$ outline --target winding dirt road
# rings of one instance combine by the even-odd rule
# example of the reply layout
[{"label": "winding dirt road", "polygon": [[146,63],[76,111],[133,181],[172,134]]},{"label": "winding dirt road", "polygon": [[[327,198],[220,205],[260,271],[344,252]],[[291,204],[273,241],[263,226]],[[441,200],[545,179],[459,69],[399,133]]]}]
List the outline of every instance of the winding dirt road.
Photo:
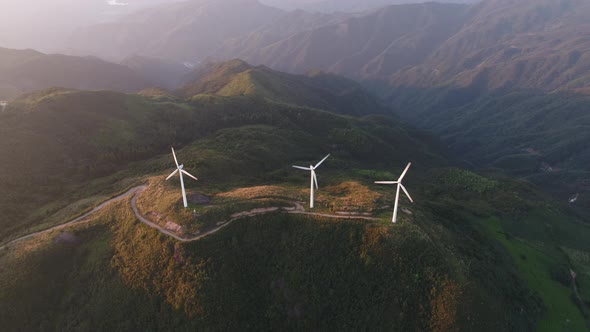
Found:
[{"label": "winding dirt road", "polygon": [[193,237],[188,238],[184,238],[152,222],[143,216],[139,211],[137,207],[137,200],[140,194],[147,189],[147,185],[144,185],[132,188],[123,194],[108,200],[102,203],[89,212],[66,223],[59,225],[18,238],[0,247],[0,250],[17,242],[67,227],[75,223],[83,222],[87,222],[86,218],[99,211],[111,203],[118,201],[133,195],[131,202],[131,207],[137,219],[148,226],[181,242],[190,242],[199,240],[207,236],[217,232],[230,224],[234,221],[239,219],[275,212],[279,212],[291,214],[297,214],[315,216],[337,219],[357,219],[375,221],[381,220],[377,218],[358,215],[337,215],[321,213],[306,212],[302,204],[298,202],[293,202],[295,207],[291,208],[277,207],[262,208],[234,213],[229,220],[226,221],[218,227]]},{"label": "winding dirt road", "polygon": [[123,194],[103,202],[99,205],[90,211],[68,222],[52,227],[48,229],[32,233],[28,235],[13,240],[2,246],[0,246],[0,250],[10,245],[23,240],[56,230],[64,228],[68,226],[82,221],[91,215],[99,211],[111,203],[115,202],[128,197],[137,192],[138,190],[147,188],[147,186],[143,186],[135,187],[130,189]]}]

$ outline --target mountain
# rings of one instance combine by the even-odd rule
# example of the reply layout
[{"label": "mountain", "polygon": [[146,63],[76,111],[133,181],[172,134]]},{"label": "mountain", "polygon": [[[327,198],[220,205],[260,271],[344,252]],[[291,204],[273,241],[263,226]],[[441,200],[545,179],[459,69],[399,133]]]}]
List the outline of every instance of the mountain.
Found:
[{"label": "mountain", "polygon": [[284,13],[278,9],[262,5],[255,0],[194,0],[162,5],[140,11],[111,22],[79,29],[72,37],[68,44],[69,53],[78,54],[89,54],[119,61],[131,55],[137,55],[175,60],[182,62],[197,62],[203,60],[219,48],[225,40],[246,34],[267,23],[275,20]]},{"label": "mountain", "polygon": [[274,101],[326,110],[342,114],[358,115],[384,113],[390,111],[378,99],[370,94],[359,84],[346,78],[321,72],[312,72],[307,75],[295,75],[278,72],[263,66],[254,67],[238,59],[227,62],[205,65],[186,76],[187,84],[179,90],[179,95],[189,98],[201,94],[210,94],[222,96],[238,96],[251,95],[264,97]]},{"label": "mountain", "polygon": [[16,50],[0,48],[0,99],[9,99],[24,93],[56,86],[68,88],[98,90],[105,89],[128,92],[138,91],[151,86],[149,82],[129,68],[125,66],[109,63],[93,57],[77,57],[54,54],[49,55],[30,50]]},{"label": "mountain", "polygon": [[[320,185],[316,210],[329,216],[338,213],[369,213],[378,220],[346,220],[280,212],[242,218],[195,242],[180,242],[136,220],[128,198],[110,204],[83,222],[0,247],[1,325],[10,330],[25,329],[92,330],[156,330],[233,329],[248,325],[257,330],[319,327],[421,330],[531,330],[561,326],[565,316],[573,330],[582,330],[587,323],[573,300],[569,268],[585,272],[584,254],[590,251],[587,227],[560,204],[547,200],[536,188],[527,183],[450,168],[436,141],[383,115],[345,116],[253,96],[224,96],[203,93],[186,100],[108,92],[53,89],[21,97],[0,114],[0,203],[2,241],[62,223],[139,184],[147,186],[136,202],[140,212],[198,232],[222,223],[236,213],[291,205],[307,198],[308,174],[291,169],[291,165],[312,161],[331,151],[332,157],[318,170]],[[399,225],[390,224],[394,189],[371,184],[376,179],[394,179],[409,159],[415,163],[405,182],[417,203],[403,200]],[[183,165],[201,180],[187,183],[191,210],[181,209],[178,182],[163,180],[172,168],[169,146],[174,145]],[[580,298],[588,299],[586,275],[579,273]],[[194,197],[208,196],[209,203],[194,203]]]},{"label": "mountain", "polygon": [[[425,3],[430,1],[420,0],[311,0],[307,1],[287,0],[265,0],[264,3],[276,7],[286,9],[302,9],[307,11],[332,13],[335,12],[360,12],[390,5],[408,4],[417,3]],[[473,3],[479,0],[446,0],[444,1],[438,1],[445,3]]]},{"label": "mountain", "polygon": [[[75,30],[91,24],[100,24],[109,22],[140,9],[160,4],[178,2],[174,0],[90,0],[73,2],[66,0],[37,0],[32,2],[16,0],[3,0],[2,20],[0,20],[0,47],[21,49],[30,48],[49,53],[62,53],[66,41]],[[51,15],[47,15],[50,11]]]},{"label": "mountain", "polygon": [[277,20],[269,22],[261,26],[255,30],[245,35],[241,35],[230,39],[224,42],[223,46],[210,56],[213,58],[222,58],[226,57],[243,58],[249,54],[274,43],[290,37],[294,34],[332,24],[337,24],[343,19],[351,16],[351,14],[341,13],[332,14],[322,13],[312,13],[301,10],[294,10],[284,14]]},{"label": "mountain", "polygon": [[[8,329],[107,330],[155,330],[234,329],[248,325],[257,330],[319,327],[421,330],[533,330],[564,325],[563,316],[574,330],[582,330],[587,324],[583,314],[588,295],[585,254],[590,251],[587,226],[561,203],[552,201],[531,184],[493,175],[484,176],[448,166],[444,148],[428,135],[404,126],[386,115],[346,116],[275,100],[262,94],[221,96],[216,84],[249,72],[261,72],[297,87],[309,78],[278,73],[238,61],[201,68],[194,73],[200,93],[185,101],[160,89],[145,90],[141,96],[114,92],[53,89],[29,94],[11,102],[0,116],[0,238],[3,244],[14,238],[63,223],[136,186],[146,186],[133,206],[149,218],[205,237],[193,242],[180,242],[136,219],[128,198],[111,203],[84,221],[0,247],[0,324]],[[315,210],[323,215],[308,215],[309,210],[280,211],[307,199],[308,174],[291,169],[291,165],[312,162],[329,151],[333,156],[318,170],[320,187]],[[375,179],[395,179],[409,159],[415,164],[404,181],[417,203],[403,200],[398,224],[390,225],[394,189],[372,185]],[[182,209],[178,181],[164,181],[173,166],[168,147],[175,146],[182,163],[201,180],[187,182],[191,209]],[[351,82],[329,76],[319,81],[335,90]],[[578,272],[579,294],[572,291],[570,269]],[[334,217],[351,216],[355,220],[339,220]],[[237,215],[247,216],[225,224]],[[376,219],[355,219],[369,215]]]},{"label": "mountain", "polygon": [[[405,130],[394,139],[387,135],[401,129],[384,129],[383,133],[358,133],[352,128],[346,129],[350,120],[324,112],[331,109],[342,113],[369,114],[373,112],[383,112],[383,106],[357,84],[348,80],[318,73],[312,77],[288,75],[261,68],[253,68],[242,62],[234,62],[212,67],[207,76],[186,87],[188,102],[160,89],[143,90],[140,95],[128,95],[106,91],[93,92],[61,89],[50,89],[23,96],[10,102],[4,112],[0,113],[1,174],[0,181],[8,192],[2,195],[0,206],[10,226],[4,228],[6,232],[27,227],[41,219],[47,214],[54,214],[70,195],[84,187],[83,183],[108,175],[124,168],[128,163],[145,159],[163,151],[172,144],[180,145],[187,144],[211,131],[238,125],[256,124],[277,125],[299,128],[306,117],[298,118],[296,114],[309,114],[309,127],[315,129],[325,127],[321,135],[332,135],[319,141],[330,141],[351,153],[371,160],[371,155],[384,144],[369,144],[369,137],[384,135],[382,140],[389,140],[420,151],[420,144],[411,142],[415,138],[408,138]],[[224,82],[218,73],[228,73],[228,68],[236,64],[242,66],[242,71],[234,71],[227,83],[234,87],[223,87],[227,94],[213,87]],[[33,200],[38,208],[28,212],[21,204],[32,204]],[[31,188],[31,181],[38,183],[33,194],[26,188]],[[315,111],[308,110],[308,105],[313,105]],[[18,168],[18,176],[13,175]]]},{"label": "mountain", "polygon": [[[590,14],[590,3],[577,0],[535,1],[488,0],[474,5],[428,4],[390,6],[370,12],[338,19],[334,22],[294,33],[287,37],[268,38],[266,46],[255,43],[256,47],[233,51],[249,62],[289,72],[303,73],[313,67],[362,80],[365,85],[386,98],[402,117],[412,124],[441,136],[466,161],[480,167],[489,167],[532,180],[558,193],[558,198],[564,200],[577,194],[587,197],[586,181],[588,169],[582,128],[588,123],[584,110],[588,101],[583,97],[573,97],[570,93],[584,94],[590,83],[590,53],[587,18]],[[587,204],[585,197],[576,203],[582,211]],[[546,174],[547,165],[558,171]],[[262,30],[254,36],[267,36]]]},{"label": "mountain", "polygon": [[[239,220],[199,241],[181,243],[135,220],[128,199],[112,203],[85,222],[0,248],[1,324],[7,328],[77,330],[93,325],[95,330],[109,330],[114,327],[144,330],[232,329],[247,325],[259,329],[298,327],[339,327],[417,330],[470,330],[475,326],[488,330],[533,330],[544,314],[546,297],[539,299],[540,290],[519,272],[520,254],[505,251],[496,241],[506,236],[484,227],[511,227],[537,209],[553,209],[555,216],[543,222],[584,235],[587,230],[555,207],[548,208],[545,199],[527,185],[490,178],[449,167],[438,145],[422,133],[406,128],[387,116],[373,115],[357,118],[251,96],[198,95],[185,102],[104,91],[92,92],[53,89],[25,96],[10,104],[0,116],[0,182],[3,243],[15,236],[59,224],[141,183],[148,186],[137,203],[143,213],[162,214],[187,227],[215,226],[233,213],[299,201],[307,197],[308,175],[291,170],[291,165],[314,160],[328,151],[333,154],[319,172],[318,211],[328,214],[344,211],[369,212],[379,220],[341,220],[305,215],[275,213]],[[190,196],[199,192],[211,199],[211,205],[191,205],[191,212],[179,208],[178,183],[163,181],[172,164],[168,146],[174,145],[185,167],[201,179],[187,184]],[[399,226],[390,226],[392,189],[370,184],[376,179],[393,179],[409,159],[416,164],[405,181],[420,204],[405,202]],[[570,298],[570,290],[543,273],[538,273],[561,305],[549,312],[568,315],[576,328],[584,322]],[[563,273],[558,263],[567,255],[555,249],[564,242],[539,232],[535,243],[546,243],[551,259],[542,261],[535,250],[520,253],[536,264]],[[589,250],[587,240],[567,244],[573,250]],[[526,239],[509,242],[528,248],[519,241],[534,241],[527,234],[509,230]]]},{"label": "mountain", "polygon": [[[239,58],[255,65],[265,65],[276,70],[297,73],[318,69],[369,82],[377,82],[395,87],[469,86],[477,85],[486,90],[509,89],[539,89],[544,91],[584,89],[588,86],[588,24],[586,19],[590,14],[590,7],[585,0],[524,0],[487,0],[474,4],[429,3],[392,5],[356,14],[336,13],[311,13],[299,10],[287,13],[261,4],[254,0],[228,0],[218,1],[196,0],[145,10],[111,23],[96,25],[80,30],[71,40],[71,51],[119,60],[135,55],[195,63],[210,58],[219,61]],[[240,12],[240,18],[230,16]]]},{"label": "mountain", "polygon": [[[460,30],[469,11],[469,6],[463,5],[429,3],[422,4],[391,6],[379,10],[344,18],[322,25],[312,26],[308,29],[275,38],[265,38],[266,44],[257,44],[254,48],[243,47],[227,51],[228,55],[238,54],[244,60],[254,64],[263,64],[275,69],[290,72],[302,73],[312,69],[319,69],[362,79],[373,80],[377,79],[386,80],[403,68],[421,64],[449,38]],[[272,26],[268,26],[268,32],[276,29]],[[273,35],[258,32],[258,36]]]},{"label": "mountain", "polygon": [[183,77],[193,70],[195,64],[189,63],[182,63],[170,60],[134,55],[124,59],[121,64],[131,69],[157,86],[169,89],[175,89],[181,84]]},{"label": "mountain", "polygon": [[555,199],[566,202],[573,197],[577,198],[569,207],[588,218],[590,205],[590,188],[588,184],[590,154],[584,142],[589,138],[587,134],[590,123],[587,112],[590,102],[589,96],[570,92],[548,94],[537,91],[518,91],[502,94],[489,94],[471,89],[400,89],[389,99],[396,109],[409,111],[400,112],[400,116],[407,121],[440,137],[456,155],[473,167],[491,169],[527,179],[555,195]]},{"label": "mountain", "polygon": [[391,78],[396,86],[428,86],[450,84],[461,87],[476,84],[488,90],[503,89],[537,89],[545,91],[568,90],[587,87],[590,81],[590,24],[587,19],[590,15],[590,3],[582,0],[552,0],[530,1],[493,0],[482,2],[474,7],[461,29],[438,48],[424,63],[412,68],[408,68]]},{"label": "mountain", "polygon": [[396,87],[468,86],[476,84],[487,90],[506,89],[539,89],[544,91],[582,89],[588,86],[589,50],[588,23],[586,19],[590,14],[590,5],[585,0],[545,0],[539,1],[487,0],[470,6],[465,5],[429,3],[390,6],[351,16],[345,16],[321,25],[311,25],[303,31],[292,30],[290,34],[274,35],[270,32],[278,28],[271,26],[264,28],[269,32],[257,31],[254,39],[253,48],[243,44],[226,50],[226,57],[237,55],[249,63],[266,65],[277,70],[301,73],[311,69],[320,69],[367,81],[380,81]]},{"label": "mountain", "polygon": [[473,165],[499,170],[533,181],[556,195],[556,199],[567,201],[572,197],[578,197],[570,206],[587,217],[590,192],[587,185],[588,171],[588,152],[585,148],[585,128],[590,125],[586,110],[590,104],[585,94],[590,82],[590,38],[587,19],[590,15],[590,4],[584,1],[518,1],[497,0],[483,2],[473,7],[465,26],[445,42],[421,65],[405,68],[391,78],[390,83],[394,88],[379,87],[403,118],[424,129],[431,130],[442,138],[459,155]]}]

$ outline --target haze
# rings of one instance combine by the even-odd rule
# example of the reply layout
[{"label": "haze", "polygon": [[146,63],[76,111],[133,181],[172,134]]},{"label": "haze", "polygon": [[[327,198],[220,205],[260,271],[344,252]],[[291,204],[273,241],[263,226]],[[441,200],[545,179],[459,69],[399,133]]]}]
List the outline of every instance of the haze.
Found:
[{"label": "haze", "polygon": [[[1,6],[2,18],[0,22],[0,47],[23,49],[29,48],[45,52],[54,52],[67,53],[66,41],[78,29],[85,26],[112,21],[123,16],[144,8],[161,4],[179,2],[179,0],[86,0],[82,1],[60,0],[32,0],[28,1],[14,0],[4,0]],[[365,10],[391,4],[426,2],[421,0],[261,0],[260,3],[286,10],[300,9],[326,12],[341,11],[348,12]],[[448,0],[443,2],[475,2],[472,0]]]},{"label": "haze", "polygon": [[174,2],[174,0],[87,0],[80,1],[62,0],[31,0],[27,1],[15,0],[3,0],[0,9],[2,16],[0,23],[0,47],[13,48],[31,48],[46,52],[56,52],[62,50],[64,41],[79,27],[109,21],[120,16],[148,6],[169,2]]}]

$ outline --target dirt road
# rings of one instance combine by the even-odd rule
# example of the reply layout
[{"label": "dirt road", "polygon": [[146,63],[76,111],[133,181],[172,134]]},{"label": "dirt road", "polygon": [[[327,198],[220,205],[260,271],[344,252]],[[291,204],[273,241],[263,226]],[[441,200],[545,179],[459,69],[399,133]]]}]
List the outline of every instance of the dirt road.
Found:
[{"label": "dirt road", "polygon": [[17,242],[37,236],[46,233],[67,227],[75,223],[88,221],[86,218],[99,211],[111,203],[115,202],[133,195],[131,202],[131,207],[137,219],[148,226],[181,242],[190,242],[199,240],[209,235],[214,234],[234,221],[240,219],[269,213],[278,212],[292,214],[297,214],[315,216],[338,219],[356,219],[376,221],[381,219],[371,217],[354,215],[339,215],[320,213],[306,212],[301,202],[293,202],[294,208],[275,207],[263,208],[239,212],[232,215],[230,219],[224,222],[218,227],[193,237],[188,238],[184,238],[152,222],[143,216],[139,211],[136,204],[139,196],[147,187],[146,185],[136,187],[132,188],[123,194],[108,200],[102,203],[89,212],[81,216],[66,223],[33,233],[14,240],[0,247],[0,250]]},{"label": "dirt road", "polygon": [[58,225],[45,230],[40,231],[36,232],[30,234],[16,239],[0,247],[2,249],[14,243],[39,235],[64,228],[68,226],[82,221],[91,215],[99,211],[111,203],[128,197],[135,193],[140,189],[145,189],[147,186],[138,186],[130,189],[123,194],[108,200],[102,203],[87,213],[83,214],[83,215],[63,224]]}]

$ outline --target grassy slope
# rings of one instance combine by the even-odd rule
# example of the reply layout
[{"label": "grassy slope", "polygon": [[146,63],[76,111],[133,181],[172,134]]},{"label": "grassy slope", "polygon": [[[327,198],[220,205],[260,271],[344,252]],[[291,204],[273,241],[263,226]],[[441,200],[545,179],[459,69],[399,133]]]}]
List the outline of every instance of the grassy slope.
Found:
[{"label": "grassy slope", "polygon": [[308,76],[287,74],[275,71],[263,66],[254,67],[240,60],[233,60],[226,62],[207,65],[197,70],[188,77],[187,84],[178,91],[181,96],[190,97],[200,94],[212,94],[226,96],[257,95],[279,102],[293,104],[331,111],[342,114],[361,115],[387,112],[386,108],[357,83],[342,77],[319,72],[310,73]]},{"label": "grassy slope", "polygon": [[[185,148],[177,150],[185,166],[203,180],[189,184],[189,190],[205,187],[212,193],[226,192],[240,187],[267,184],[307,188],[307,177],[290,169],[290,164],[311,162],[332,151],[334,157],[320,170],[320,183],[327,191],[353,179],[365,184],[377,179],[393,178],[408,159],[417,163],[406,183],[421,204],[412,208],[413,216],[401,214],[402,223],[394,228],[366,223],[319,221],[272,215],[234,224],[213,238],[181,246],[133,221],[128,208],[119,206],[103,213],[98,225],[87,233],[76,231],[86,245],[66,245],[46,242],[29,254],[22,247],[0,253],[5,266],[27,266],[23,269],[8,268],[1,271],[0,280],[3,284],[0,303],[6,306],[18,297],[25,306],[7,307],[6,326],[31,322],[27,328],[70,329],[97,321],[106,322],[99,329],[121,324],[135,328],[163,329],[159,324],[190,328],[195,322],[213,329],[231,328],[232,321],[256,329],[293,327],[320,328],[326,324],[352,329],[369,317],[375,328],[435,329],[531,330],[546,309],[544,324],[559,324],[560,315],[546,297],[544,305],[520,283],[515,267],[520,265],[479,231],[469,218],[510,220],[532,214],[532,207],[545,204],[533,188],[507,180],[489,181],[467,172],[452,171],[436,178],[426,169],[446,163],[422,136],[404,129],[383,115],[357,119],[252,97],[195,96],[186,104],[172,98],[149,98],[116,94],[55,91],[30,97],[5,114],[16,118],[25,117],[52,135],[56,125],[71,129],[73,121],[84,121],[70,115],[77,109],[85,110],[92,121],[82,127],[84,135],[48,137],[31,143],[26,140],[13,140],[55,149],[60,160],[38,169],[43,172],[63,164],[63,156],[78,156],[57,150],[67,141],[76,151],[107,156],[99,166],[125,170],[101,179],[100,174],[77,173],[83,180],[84,188],[62,186],[59,196],[36,189],[36,201],[54,204],[49,217],[32,210],[29,225],[50,224],[79,211],[90,193],[94,195],[86,205],[136,182],[128,176],[161,175],[171,169],[167,145],[176,143]],[[119,156],[127,156],[138,150],[152,156],[161,152],[166,154],[137,163],[117,156],[111,149],[123,149]],[[583,267],[585,247],[574,246],[569,252],[575,268]],[[93,294],[86,313],[77,314],[78,300],[89,292]],[[544,239],[551,245],[560,245],[574,233],[584,238],[584,227],[557,239]],[[389,203],[393,197],[390,188],[374,188]],[[53,288],[28,292],[46,285],[34,276],[46,275]],[[579,280],[581,293],[587,299],[587,278],[582,274]],[[55,106],[73,97],[79,107]],[[133,320],[110,312],[136,312]],[[33,197],[25,182],[21,184],[23,197]],[[336,286],[323,284],[336,276],[342,279]],[[335,317],[331,322],[320,319],[322,312]],[[523,227],[523,234],[529,234],[537,225]],[[156,312],[164,315],[163,321],[153,321]],[[383,210],[384,226],[391,211]],[[148,139],[152,150],[141,150]],[[379,281],[402,280],[398,285]],[[47,293],[44,302],[34,295]],[[73,165],[83,164],[84,159],[74,159]],[[128,140],[124,147],[111,143]],[[368,240],[368,255],[361,250]],[[548,266],[540,266],[539,273],[544,274]],[[394,317],[384,315],[393,312],[403,313]],[[41,309],[30,311],[29,303]],[[179,128],[178,116],[185,117]],[[137,161],[147,157],[137,153]],[[63,269],[53,267],[58,260]],[[318,271],[318,279],[308,271]],[[532,282],[529,289],[540,290]],[[558,309],[573,310],[570,305]],[[90,282],[88,290],[82,280]],[[31,158],[47,158],[36,154]]]},{"label": "grassy slope", "polygon": [[[482,231],[487,240],[500,245],[511,257],[510,261],[517,266],[519,276],[527,283],[529,288],[541,297],[545,307],[543,317],[538,326],[539,331],[583,331],[590,327],[590,322],[587,307],[590,300],[588,291],[590,285],[587,272],[588,264],[584,258],[588,255],[590,247],[587,240],[590,235],[590,228],[568,212],[564,206],[549,202],[533,190],[528,184],[508,181],[490,181],[468,175],[463,171],[455,171],[442,175],[438,182],[440,188],[432,188],[430,194],[439,196],[435,206],[439,214],[449,214],[452,218],[471,224]],[[577,284],[584,304],[580,305],[575,301],[569,268],[578,273]],[[572,255],[581,259],[571,259]]]},{"label": "grassy slope", "polygon": [[507,235],[499,219],[492,218],[487,220],[483,223],[491,236],[499,241],[510,253],[517,264],[521,275],[530,287],[538,293],[548,307],[547,313],[539,324],[539,331],[556,331],[563,330],[582,331],[588,328],[585,318],[572,300],[572,289],[552,279],[551,270],[567,264],[567,256],[545,243],[537,243],[518,238],[513,238]]},{"label": "grassy slope", "polygon": [[[402,222],[394,227],[367,222],[342,221],[273,215],[238,221],[222,231],[199,242],[180,244],[134,220],[126,201],[108,208],[89,224],[77,226],[68,230],[75,240],[69,243],[60,242],[60,233],[21,243],[17,247],[0,252],[0,262],[7,268],[0,271],[0,304],[5,315],[2,324],[9,328],[60,330],[83,329],[91,324],[95,330],[107,330],[117,326],[123,329],[161,330],[228,329],[331,329],[356,330],[364,328],[394,330],[468,330],[476,327],[483,330],[530,330],[538,314],[534,300],[519,283],[511,271],[511,265],[496,248],[482,243],[476,232],[467,237],[457,233],[447,224],[453,220],[437,214],[426,205],[413,207],[414,216],[402,215]],[[474,231],[469,225],[463,225],[464,232]],[[24,263],[25,269],[11,268]],[[420,190],[417,197],[429,194]]]},{"label": "grassy slope", "polygon": [[[252,178],[252,182],[264,179],[268,170],[275,169],[292,161],[317,158],[330,151],[341,154],[343,160],[364,159],[368,162],[381,160],[386,165],[401,161],[398,157],[389,159],[396,147],[403,147],[416,160],[429,164],[443,162],[420,136],[403,129],[390,119],[376,116],[359,120],[285,104],[279,104],[256,97],[232,97],[200,96],[187,103],[166,98],[152,98],[107,92],[90,92],[50,90],[21,99],[0,116],[0,152],[0,180],[4,193],[0,197],[0,209],[4,215],[1,235],[5,238],[39,225],[57,222],[68,213],[81,212],[100,199],[125,190],[139,181],[143,175],[162,171],[171,166],[168,156],[146,164],[138,163],[159,154],[167,154],[171,145],[182,146],[199,139],[208,138],[196,144],[194,149],[204,164],[203,176],[215,180],[233,174],[228,180]],[[183,162],[191,168],[196,161],[189,159]],[[271,174],[275,179],[282,174]]]},{"label": "grassy slope", "polygon": [[[389,228],[389,207],[384,216],[384,228],[378,224],[328,221],[315,222],[300,218],[272,215],[238,222],[220,233],[201,242],[180,245],[134,221],[128,207],[122,206],[103,214],[99,221],[115,228],[97,227],[88,241],[94,244],[67,246],[53,243],[32,257],[46,257],[30,263],[11,256],[23,254],[20,249],[5,251],[1,259],[11,259],[2,265],[21,264],[39,269],[29,273],[47,274],[50,281],[66,279],[55,286],[55,293],[48,294],[49,302],[37,304],[42,308],[59,306],[45,316],[32,315],[31,324],[46,324],[59,330],[68,329],[64,322],[88,323],[91,319],[104,319],[104,327],[124,323],[134,328],[157,329],[159,324],[148,318],[161,311],[165,318],[158,323],[189,329],[193,325],[228,329],[235,323],[255,329],[295,327],[308,328],[369,326],[364,319],[371,318],[375,328],[430,329],[458,326],[464,330],[476,327],[485,330],[531,330],[539,316],[546,317],[539,327],[556,326],[566,314],[576,324],[580,324],[578,308],[570,304],[556,307],[557,302],[543,295],[545,306],[520,284],[513,266],[519,264],[479,232],[473,218],[484,220],[497,216],[506,220],[529,214],[531,205],[545,204],[530,188],[488,180],[464,171],[450,171],[439,176],[418,167],[406,182],[420,204],[411,208],[414,216],[401,215],[401,225]],[[301,187],[302,178],[283,165],[279,149],[291,149],[290,140],[268,139],[267,135],[277,133],[287,134],[289,130],[260,126],[247,126],[234,130],[222,130],[177,152],[183,161],[203,181],[189,186],[192,191],[205,187],[212,193],[263,181],[269,183],[282,179],[287,186]],[[343,147],[319,174],[324,191],[347,178],[367,183],[378,176],[391,177],[390,166],[384,164],[381,173],[365,171],[363,167],[376,164],[347,156]],[[86,268],[96,264],[104,286],[88,286],[95,291],[93,297],[109,300],[88,303],[89,317],[79,316],[61,294],[71,294],[72,301],[79,299],[83,290],[78,286]],[[0,280],[21,280],[7,285],[1,303],[11,303],[11,298],[24,292],[22,287],[42,288],[25,272],[18,276],[1,276]],[[47,262],[64,256],[83,257],[78,261],[69,261],[63,269],[83,272],[59,276]],[[167,156],[135,166],[138,170],[168,168],[170,163]],[[117,315],[101,316],[105,305],[115,311],[128,311],[138,313],[132,320]],[[372,229],[378,230],[377,240],[370,240],[374,254],[363,254],[361,249]],[[546,278],[541,281],[551,289],[558,289],[561,301],[567,300],[567,288],[560,288],[556,281]],[[12,309],[6,324],[20,322],[27,314],[20,308]],[[220,172],[232,174],[232,167],[253,176],[251,181],[236,175],[223,179]],[[393,194],[389,188],[373,187],[384,195],[383,202],[390,202]],[[321,280],[333,280],[335,274],[343,284],[325,286]],[[535,272],[546,276],[549,265],[535,266]],[[419,298],[430,306],[419,308],[410,298]],[[319,319],[332,310],[343,315],[331,314],[332,320]],[[337,169],[351,165],[351,171],[344,175]],[[587,280],[580,279],[580,289],[586,293]],[[406,280],[392,286],[380,279],[387,280]],[[100,263],[89,263],[87,257],[100,257]],[[303,148],[301,158],[316,154]],[[531,281],[530,288],[538,292],[543,290]],[[184,257],[189,263],[178,265],[178,257]],[[37,303],[34,297],[20,303]],[[111,289],[130,298],[109,293]],[[414,149],[415,158],[425,158]],[[398,308],[390,308],[391,303],[400,303]],[[429,271],[435,271],[437,276],[432,279]],[[253,319],[265,316],[265,322]],[[297,130],[296,135],[310,135]],[[384,313],[402,312],[397,316]],[[583,237],[582,229],[575,230]]]},{"label": "grassy slope", "polygon": [[[441,136],[453,152],[479,167],[494,168],[513,175],[524,177],[556,194],[558,200],[565,201],[578,192],[581,196],[573,207],[587,219],[590,217],[587,212],[590,205],[590,197],[588,184],[590,153],[586,143],[590,138],[588,128],[590,121],[587,110],[589,100],[588,96],[556,93],[548,94],[529,92],[514,92],[509,94],[483,95],[476,89],[433,89],[429,90],[401,91],[393,100],[397,109],[414,111],[403,114],[410,121]],[[546,172],[541,169],[543,165],[550,165],[554,172]]]}]

